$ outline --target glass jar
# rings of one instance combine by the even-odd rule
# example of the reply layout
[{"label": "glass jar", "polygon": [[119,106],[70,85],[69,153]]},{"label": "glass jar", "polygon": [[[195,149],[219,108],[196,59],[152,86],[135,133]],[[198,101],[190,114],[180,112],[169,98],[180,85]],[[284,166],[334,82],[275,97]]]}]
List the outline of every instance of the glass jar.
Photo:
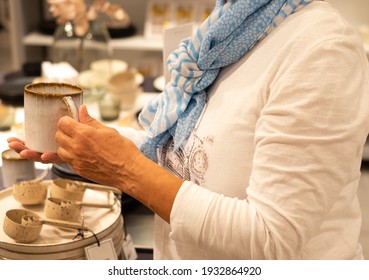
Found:
[{"label": "glass jar", "polygon": [[79,84],[84,90],[84,103],[90,103],[102,98],[106,91],[106,81],[91,70],[91,64],[96,61],[111,60],[112,54],[112,50],[110,44],[110,36],[106,27],[97,20],[89,22],[89,26],[86,32],[83,36],[77,36],[73,22],[67,22],[64,24],[58,26],[54,34],[54,40],[51,51],[51,59],[53,63],[67,62],[77,70],[79,74]]},{"label": "glass jar", "polygon": [[96,21],[89,21],[89,28],[83,36],[79,36],[76,34],[74,24],[70,21],[58,26],[54,34],[54,41],[52,47],[52,63],[60,62],[64,61],[69,63],[79,72],[81,72],[89,69],[92,62],[99,60],[111,58],[112,52],[110,45],[110,36],[106,27],[96,20]]}]

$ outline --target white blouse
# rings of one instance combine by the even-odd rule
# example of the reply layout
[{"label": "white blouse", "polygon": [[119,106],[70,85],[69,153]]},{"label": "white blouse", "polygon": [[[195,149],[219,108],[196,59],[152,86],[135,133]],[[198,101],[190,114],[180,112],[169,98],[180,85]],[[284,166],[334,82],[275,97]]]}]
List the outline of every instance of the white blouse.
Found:
[{"label": "white blouse", "polygon": [[[289,17],[247,55],[237,63],[222,70],[217,80],[209,91],[209,101],[193,133],[185,145],[175,153],[170,145],[160,150],[160,164],[186,180],[175,199],[169,225],[156,215],[154,230],[154,259],[362,259],[363,255],[358,240],[361,224],[361,213],[356,193],[359,181],[363,146],[369,131],[369,82],[367,58],[359,37],[338,13],[327,2],[317,1]],[[143,138],[135,135],[137,146]]]}]

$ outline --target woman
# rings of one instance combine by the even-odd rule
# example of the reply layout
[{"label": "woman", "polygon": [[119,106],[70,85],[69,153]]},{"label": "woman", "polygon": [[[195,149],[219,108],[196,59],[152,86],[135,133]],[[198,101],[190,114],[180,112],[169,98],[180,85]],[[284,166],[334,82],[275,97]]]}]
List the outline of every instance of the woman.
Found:
[{"label": "woman", "polygon": [[9,145],[23,157],[42,162],[66,162],[80,175],[93,181],[114,186],[142,202],[156,213],[154,231],[154,259],[362,259],[363,255],[358,240],[361,223],[361,215],[356,193],[359,181],[362,151],[369,129],[369,97],[367,60],[359,37],[330,5],[322,1],[258,1],[252,0],[224,1],[218,0],[213,13],[192,38],[183,41],[177,50],[168,57],[168,64],[172,77],[164,92],[144,108],[139,118],[146,131],[138,132],[127,129],[121,134],[90,117],[85,106],[81,106],[79,123],[66,116],[60,120],[55,138],[60,146],[57,154],[46,153],[41,154],[28,150],[20,139],[9,138]]}]

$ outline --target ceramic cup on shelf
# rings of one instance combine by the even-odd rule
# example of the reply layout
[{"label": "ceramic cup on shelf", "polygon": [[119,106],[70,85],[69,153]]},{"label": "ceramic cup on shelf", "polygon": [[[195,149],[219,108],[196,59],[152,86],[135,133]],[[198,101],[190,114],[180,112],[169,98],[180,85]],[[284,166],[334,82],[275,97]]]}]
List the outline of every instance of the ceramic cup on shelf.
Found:
[{"label": "ceramic cup on shelf", "polygon": [[18,153],[11,149],[7,149],[2,152],[2,170],[3,188],[12,187],[14,183],[35,179],[36,175],[34,162],[27,159],[21,158]]},{"label": "ceramic cup on shelf", "polygon": [[78,110],[83,101],[83,89],[77,86],[65,83],[60,83],[52,82],[50,83],[37,83],[26,85],[24,92],[24,114],[25,142],[28,148],[40,152],[47,152],[45,151],[57,152],[58,146],[54,139],[55,134],[57,130],[57,123],[61,117],[68,115],[78,120]]},{"label": "ceramic cup on shelf", "polygon": [[137,72],[134,70],[126,70],[128,71],[120,72],[115,74],[109,79],[108,84],[108,90],[113,100],[120,103],[121,110],[129,110],[133,108],[136,102],[138,95],[142,92],[142,88],[137,85],[136,76]]}]

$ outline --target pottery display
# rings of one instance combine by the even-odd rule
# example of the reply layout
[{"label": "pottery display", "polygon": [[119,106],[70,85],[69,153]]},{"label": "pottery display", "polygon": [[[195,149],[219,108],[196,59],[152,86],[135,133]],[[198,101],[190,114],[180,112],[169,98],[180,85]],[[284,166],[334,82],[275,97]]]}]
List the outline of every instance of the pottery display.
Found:
[{"label": "pottery display", "polygon": [[[0,259],[37,260],[46,259],[50,260],[69,259],[86,259],[85,248],[98,242],[108,239],[112,239],[116,253],[118,258],[122,258],[122,245],[124,238],[124,222],[121,213],[121,207],[117,198],[110,191],[110,196],[103,191],[94,190],[85,188],[82,201],[72,206],[82,208],[80,214],[81,220],[72,221],[66,222],[59,219],[49,218],[45,216],[45,206],[50,197],[47,197],[44,203],[29,206],[21,204],[13,195],[13,188],[8,188],[0,192],[0,231]],[[77,227],[82,227],[83,230],[70,229],[70,227],[66,227],[65,223],[74,225]],[[93,204],[104,205],[107,207],[85,207],[84,204]],[[49,196],[52,181],[43,181],[49,184],[48,194]],[[112,200],[108,202],[107,196]]]}]

